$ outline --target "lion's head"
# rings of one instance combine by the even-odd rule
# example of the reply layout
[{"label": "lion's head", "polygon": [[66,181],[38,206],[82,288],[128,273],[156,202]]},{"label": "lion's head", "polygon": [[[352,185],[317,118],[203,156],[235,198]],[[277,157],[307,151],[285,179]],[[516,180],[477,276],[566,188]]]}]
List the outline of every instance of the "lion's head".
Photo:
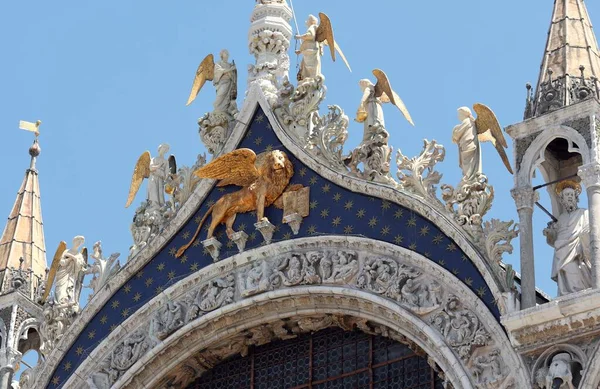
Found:
[{"label": "lion's head", "polygon": [[282,184],[287,185],[294,173],[293,165],[287,156],[285,152],[278,150],[271,151],[262,153],[257,156],[257,165],[260,166],[261,175],[269,177],[271,181],[277,185]]}]

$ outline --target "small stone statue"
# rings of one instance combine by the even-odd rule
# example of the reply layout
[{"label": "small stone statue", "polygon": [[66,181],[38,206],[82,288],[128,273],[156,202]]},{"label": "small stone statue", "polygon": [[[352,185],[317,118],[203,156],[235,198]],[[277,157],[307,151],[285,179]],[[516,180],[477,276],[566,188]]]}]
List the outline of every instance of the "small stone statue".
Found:
[{"label": "small stone statue", "polygon": [[558,284],[558,295],[560,296],[579,291],[592,287],[592,283],[590,255],[590,235],[588,209],[578,208],[579,195],[582,187],[575,181],[567,180],[557,184],[556,192],[564,209],[563,213],[558,217],[558,221],[550,223],[544,231],[547,241],[555,250],[553,261],[551,276]]},{"label": "small stone statue", "polygon": [[322,77],[321,68],[321,58],[325,45],[329,45],[332,58],[335,62],[335,52],[339,53],[349,70],[351,70],[349,65],[344,55],[339,46],[334,39],[333,31],[329,17],[323,13],[319,13],[320,21],[313,15],[309,15],[306,22],[307,32],[301,35],[296,35],[295,38],[302,41],[300,48],[295,54],[302,54],[302,59],[299,72],[297,76],[298,82],[310,78]]},{"label": "small stone statue", "polygon": [[481,151],[480,142],[491,141],[495,147],[507,169],[512,174],[513,172],[504,148],[507,147],[506,141],[502,133],[501,127],[494,113],[489,107],[479,103],[472,106],[478,115],[477,119],[474,118],[471,111],[468,107],[462,107],[458,109],[458,117],[461,123],[454,127],[452,134],[452,141],[457,144],[459,149],[459,164],[462,170],[464,181],[472,181],[477,180],[477,177],[482,174],[481,159]]},{"label": "small stone statue", "polygon": [[73,238],[73,247],[68,250],[65,241],[60,242],[55,254],[51,267],[48,274],[44,296],[41,301],[45,302],[53,285],[54,285],[54,299],[53,303],[58,307],[63,307],[69,310],[73,315],[79,312],[79,299],[83,283],[83,278],[88,270],[87,256],[87,248],[80,249],[86,239],[82,236],[77,236]]},{"label": "small stone statue", "polygon": [[174,156],[171,155],[167,161],[164,156],[169,150],[169,144],[161,144],[158,148],[158,155],[152,159],[149,151],[145,151],[138,159],[133,173],[128,197],[126,207],[129,207],[134,199],[144,179],[148,177],[147,196],[147,200],[151,208],[161,208],[165,206],[165,182],[170,173],[176,173],[175,162]]},{"label": "small stone statue", "polygon": [[[397,93],[392,90],[387,74],[376,68],[373,72],[377,79],[377,84],[373,84],[369,79],[360,80],[359,84],[363,93],[360,105],[357,111],[356,121],[364,124],[363,140],[350,154],[344,158],[344,162],[356,176],[372,181],[396,185],[390,174],[390,164],[392,153],[392,148],[389,144],[389,134],[385,127],[382,103],[391,102],[400,110],[409,123],[413,124],[411,116]],[[363,173],[358,169],[358,165],[363,163]]]},{"label": "small stone statue", "polygon": [[237,102],[237,69],[234,61],[228,63],[229,53],[225,48],[220,53],[220,60],[215,63],[213,54],[207,55],[200,64],[196,72],[191,92],[188,100],[187,105],[191,104],[195,99],[202,88],[207,81],[212,81],[216,91],[216,96],[213,105],[213,111],[206,114],[202,117],[198,121],[201,140],[205,145],[210,153],[214,154],[218,153],[227,139],[231,131],[234,120],[238,113]]}]

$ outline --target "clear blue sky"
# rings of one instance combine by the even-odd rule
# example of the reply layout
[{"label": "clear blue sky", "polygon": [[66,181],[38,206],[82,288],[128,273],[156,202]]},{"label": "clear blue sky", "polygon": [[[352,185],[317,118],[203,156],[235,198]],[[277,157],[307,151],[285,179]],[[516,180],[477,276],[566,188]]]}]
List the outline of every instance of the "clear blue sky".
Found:
[{"label": "clear blue sky", "polygon": [[[124,261],[132,241],[128,228],[136,206],[124,209],[132,171],[139,154],[148,149],[154,154],[159,143],[168,142],[179,163],[191,165],[204,149],[198,137],[196,120],[211,108],[215,90],[208,84],[191,107],[185,106],[196,68],[203,56],[227,48],[239,67],[239,96],[244,96],[247,64],[254,63],[246,48],[249,17],[255,1],[223,0],[213,2],[184,0],[169,2],[146,0],[87,2],[68,0],[53,2],[36,0],[6,2],[0,17],[3,57],[0,63],[0,123],[3,151],[0,158],[4,173],[0,195],[0,215],[8,215],[29,160],[27,153],[33,135],[18,129],[18,120],[43,120],[39,167],[48,261],[61,241],[82,233],[89,248],[97,240],[102,240],[105,253],[120,252]],[[357,80],[371,76],[372,68],[384,69],[413,116],[417,127],[411,128],[393,107],[385,107],[386,121],[394,147],[410,157],[419,153],[423,138],[435,139],[447,147],[446,161],[438,168],[444,175],[443,182],[454,185],[460,180],[457,151],[450,138],[458,107],[481,101],[494,109],[503,126],[519,122],[523,115],[526,81],[536,82],[550,19],[553,0],[502,0],[415,1],[295,0],[295,5],[301,30],[308,13],[326,12],[332,20],[337,38],[354,70],[350,74],[341,63],[325,58],[323,66],[328,92],[326,104],[339,104],[352,116],[361,97]],[[509,191],[513,182],[490,144],[484,146],[484,170],[496,190],[496,201],[487,218],[518,219]],[[548,220],[541,212],[535,211],[537,284],[553,296],[557,286],[549,278],[552,254],[540,232]],[[346,150],[357,144],[362,134],[361,126],[352,122]],[[587,2],[592,19],[600,20],[600,4]],[[518,241],[513,255],[505,258],[518,269]],[[296,56],[292,55],[292,70],[295,74]],[[143,189],[135,203],[142,201]]]}]

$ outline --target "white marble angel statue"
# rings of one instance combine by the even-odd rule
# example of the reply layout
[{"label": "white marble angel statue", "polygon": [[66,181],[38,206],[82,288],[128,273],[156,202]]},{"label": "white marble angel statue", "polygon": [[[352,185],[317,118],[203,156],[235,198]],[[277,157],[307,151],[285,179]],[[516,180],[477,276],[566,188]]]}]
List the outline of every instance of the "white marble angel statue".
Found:
[{"label": "white marble angel statue", "polygon": [[[373,73],[377,79],[376,85],[367,79],[360,80],[359,84],[363,93],[355,120],[364,125],[362,142],[354,149],[350,155],[344,158],[344,162],[350,169],[354,173],[360,177],[374,181],[393,184],[393,180],[389,173],[392,148],[388,145],[389,135],[385,126],[382,104],[389,102],[398,108],[410,124],[414,125],[409,112],[401,99],[391,86],[387,76],[381,69],[374,69]],[[358,170],[358,165],[362,162],[365,170],[361,174]]]},{"label": "white marble angel statue", "polygon": [[454,127],[452,134],[452,141],[458,145],[459,153],[459,165],[462,170],[463,176],[463,181],[468,182],[476,180],[478,176],[482,174],[481,153],[480,142],[492,142],[508,171],[513,175],[513,171],[505,151],[507,144],[502,132],[501,126],[492,110],[488,107],[482,104],[476,103],[473,107],[478,116],[474,118],[469,107],[462,107],[458,109],[458,117],[461,123]]},{"label": "white marble angel statue", "polygon": [[225,48],[220,53],[220,60],[215,63],[213,54],[210,54],[205,57],[197,69],[191,92],[186,105],[191,104],[195,99],[202,88],[206,81],[212,81],[216,91],[216,97],[213,105],[214,113],[226,113],[234,117],[238,112],[236,100],[237,98],[237,69],[234,61],[228,63],[229,53]]},{"label": "white marble angel statue", "polygon": [[158,148],[158,155],[152,159],[149,151],[144,152],[138,159],[133,174],[126,206],[129,207],[134,199],[144,179],[148,177],[147,194],[147,200],[151,208],[162,208],[165,204],[165,190],[167,189],[165,183],[168,176],[177,172],[175,158],[172,154],[167,161],[164,156],[169,150],[169,144],[161,144]]},{"label": "white marble angel statue", "polygon": [[55,253],[53,261],[47,277],[45,292],[42,298],[42,302],[46,301],[54,284],[54,302],[56,307],[65,308],[69,308],[73,314],[79,312],[79,300],[83,284],[83,279],[88,270],[88,256],[86,247],[81,248],[85,240],[84,236],[77,236],[73,238],[73,244],[72,248],[68,249],[65,241],[61,241]]},{"label": "white marble angel statue", "polygon": [[579,194],[581,193],[581,186],[577,182],[570,180],[559,182],[556,187],[556,192],[563,207],[564,211],[558,218],[557,222],[553,222],[543,231],[548,243],[555,249],[552,266],[551,277],[558,285],[558,295],[560,296],[583,290],[592,287],[592,282],[590,244],[590,232],[588,210],[578,207]]},{"label": "white marble angel statue", "polygon": [[321,68],[321,57],[323,53],[325,45],[329,45],[332,61],[336,61],[336,50],[350,71],[351,71],[350,65],[336,41],[335,41],[331,22],[328,16],[323,13],[319,13],[320,22],[314,15],[309,15],[306,22],[307,32],[301,35],[296,35],[295,38],[302,41],[300,48],[296,52],[296,54],[302,54],[302,59],[299,72],[297,76],[298,82],[310,78],[322,77]]}]

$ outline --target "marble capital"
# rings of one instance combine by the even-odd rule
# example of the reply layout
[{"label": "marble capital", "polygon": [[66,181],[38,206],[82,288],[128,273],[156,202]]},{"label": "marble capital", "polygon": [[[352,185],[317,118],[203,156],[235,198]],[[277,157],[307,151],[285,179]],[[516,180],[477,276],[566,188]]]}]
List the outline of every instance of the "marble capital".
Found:
[{"label": "marble capital", "polygon": [[582,180],[582,182],[586,189],[595,188],[600,188],[600,162],[593,162],[586,165],[580,166],[577,173]]},{"label": "marble capital", "polygon": [[525,209],[533,211],[534,204],[536,200],[536,194],[531,186],[526,186],[528,187],[514,188],[511,190],[511,194],[515,202],[518,211]]}]

